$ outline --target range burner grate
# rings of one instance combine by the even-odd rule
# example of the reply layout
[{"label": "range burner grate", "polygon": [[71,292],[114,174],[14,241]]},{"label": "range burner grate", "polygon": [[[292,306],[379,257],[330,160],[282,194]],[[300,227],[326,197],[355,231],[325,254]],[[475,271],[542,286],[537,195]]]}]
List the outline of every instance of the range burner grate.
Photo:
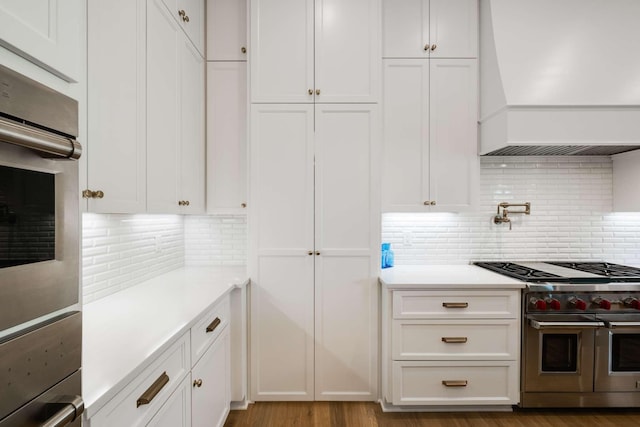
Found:
[{"label": "range burner grate", "polygon": [[615,278],[640,279],[640,268],[603,262],[549,262],[547,263],[562,267],[603,276],[614,279]]},{"label": "range burner grate", "polygon": [[507,262],[476,262],[475,265],[485,268],[490,270],[516,279],[528,281],[549,281],[547,280],[555,281],[562,280],[562,277],[551,273],[526,267],[518,264]]}]

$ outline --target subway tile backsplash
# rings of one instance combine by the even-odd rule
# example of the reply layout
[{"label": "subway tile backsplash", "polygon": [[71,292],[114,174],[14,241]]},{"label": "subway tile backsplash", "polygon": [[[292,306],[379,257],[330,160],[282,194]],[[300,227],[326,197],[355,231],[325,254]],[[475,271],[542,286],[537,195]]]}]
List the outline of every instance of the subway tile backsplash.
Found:
[{"label": "subway tile backsplash", "polygon": [[185,257],[186,265],[195,266],[225,265],[234,266],[246,264],[247,254],[247,235],[246,216],[242,215],[230,216],[185,216]]},{"label": "subway tile backsplash", "polygon": [[[640,266],[640,214],[612,214],[612,163],[609,157],[583,157],[481,157],[481,195],[479,211],[474,213],[432,213],[410,214],[388,213],[382,217],[382,241],[392,243],[396,265],[466,263],[476,260],[603,260]],[[531,216],[512,214],[513,228],[510,232],[508,224],[496,225],[491,222],[500,202],[524,203],[531,202]]]}]

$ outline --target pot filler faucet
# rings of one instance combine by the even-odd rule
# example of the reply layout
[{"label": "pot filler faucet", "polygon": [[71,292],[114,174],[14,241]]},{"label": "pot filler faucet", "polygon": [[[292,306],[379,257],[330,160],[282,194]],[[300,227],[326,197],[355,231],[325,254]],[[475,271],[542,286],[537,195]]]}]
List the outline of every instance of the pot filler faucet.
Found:
[{"label": "pot filler faucet", "polygon": [[[512,223],[511,218],[508,217],[509,214],[523,214],[530,215],[530,202],[526,202],[522,204],[514,204],[506,202],[503,202],[498,204],[496,216],[492,219],[495,224],[509,223],[509,230],[512,230]],[[523,211],[511,211],[507,209],[512,207],[523,207],[526,209]],[[499,211],[502,207],[502,213]]]}]

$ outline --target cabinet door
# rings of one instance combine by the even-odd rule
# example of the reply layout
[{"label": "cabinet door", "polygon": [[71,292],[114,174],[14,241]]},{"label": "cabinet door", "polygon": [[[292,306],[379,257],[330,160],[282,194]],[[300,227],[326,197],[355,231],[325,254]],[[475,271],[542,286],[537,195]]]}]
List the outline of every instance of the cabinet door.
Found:
[{"label": "cabinet door", "polygon": [[313,190],[314,186],[313,163],[313,106],[308,104],[290,105],[267,105],[253,104],[251,114],[252,161],[251,188],[253,208],[261,214],[250,217],[253,236],[250,249],[256,261],[251,270],[251,399],[255,401],[264,400],[313,400],[314,321]]},{"label": "cabinet door", "polygon": [[379,155],[379,124],[377,105],[316,105],[315,164],[315,250],[315,400],[375,400],[377,396],[377,356],[378,350],[377,309],[378,305],[375,275],[378,265],[377,236],[379,228],[379,201],[376,180]]},{"label": "cabinet door", "polygon": [[478,54],[478,0],[430,0],[430,31],[429,41],[432,47],[437,46],[430,52],[431,58],[476,58]]},{"label": "cabinet door", "polygon": [[316,0],[315,25],[315,101],[324,103],[341,102],[378,102],[379,68],[379,37],[380,29],[378,0]]},{"label": "cabinet door", "polygon": [[187,376],[180,385],[167,400],[157,413],[146,426],[148,427],[191,427],[191,385],[189,376]]},{"label": "cabinet door", "polygon": [[182,200],[179,194],[179,164],[180,112],[180,54],[184,36],[177,22],[170,14],[168,10],[160,0],[150,0],[148,4],[147,19],[147,190],[147,211],[153,213],[179,213],[178,200]]},{"label": "cabinet door", "polygon": [[247,49],[247,0],[207,0],[207,48],[206,57],[208,61],[245,61],[247,58],[246,47]]},{"label": "cabinet door", "polygon": [[12,51],[45,69],[68,82],[79,82],[82,78],[81,50],[82,46],[81,41],[84,36],[85,2],[78,0],[53,0],[43,1],[1,0],[0,5],[0,45]]},{"label": "cabinet door", "polygon": [[244,213],[247,200],[247,177],[246,108],[247,103],[246,90],[246,62],[208,62],[207,67],[207,170],[207,213]]},{"label": "cabinet door", "polygon": [[251,0],[251,101],[255,103],[261,102],[280,103],[302,103],[313,102],[314,76],[314,60],[313,56],[314,42],[314,0]]},{"label": "cabinet door", "polygon": [[192,427],[222,427],[227,417],[230,407],[230,351],[229,328],[227,327],[192,369]]},{"label": "cabinet door", "polygon": [[637,184],[640,180],[640,151],[635,151],[612,156],[613,170],[613,212],[640,212],[640,188]]},{"label": "cabinet door", "polygon": [[[198,51],[201,56],[204,56],[205,52],[205,7],[204,0],[178,0],[178,17],[186,34]],[[184,16],[180,12],[184,10]]]},{"label": "cabinet door", "polygon": [[181,200],[187,201],[188,205],[182,207],[181,212],[191,214],[202,214],[205,210],[205,83],[205,65],[204,60],[192,44],[186,37],[182,37],[180,47],[180,130],[179,153],[180,179],[179,196]]},{"label": "cabinet door", "polygon": [[104,199],[88,199],[88,210],[97,213],[141,213],[146,211],[146,123],[145,119],[146,89],[146,0],[133,1],[125,0],[106,2],[99,0],[91,0],[87,2],[88,12],[88,71],[87,75],[88,117],[88,170],[87,189],[104,192]]},{"label": "cabinet door", "polygon": [[477,205],[479,193],[479,162],[477,142],[478,80],[477,59],[432,60],[430,62],[430,177],[430,197],[437,205],[430,208],[435,211],[460,211],[471,210]]},{"label": "cabinet door", "polygon": [[382,189],[383,210],[394,212],[428,210],[429,190],[429,59],[387,59],[383,61],[384,86],[383,105],[383,170]]},{"label": "cabinet door", "polygon": [[383,28],[382,32],[383,42],[383,58],[419,58],[428,57],[430,52],[428,47],[429,41],[429,0],[382,0],[382,18]]}]

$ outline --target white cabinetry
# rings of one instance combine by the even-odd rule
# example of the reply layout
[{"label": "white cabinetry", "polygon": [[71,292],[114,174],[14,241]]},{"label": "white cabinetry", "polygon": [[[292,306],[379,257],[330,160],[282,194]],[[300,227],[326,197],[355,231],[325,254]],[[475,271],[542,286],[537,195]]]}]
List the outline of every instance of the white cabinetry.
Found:
[{"label": "white cabinetry", "polygon": [[147,211],[155,213],[203,213],[204,206],[204,61],[160,0],[149,0],[147,15],[147,160]]},{"label": "white cabinetry", "polygon": [[167,400],[167,401],[147,425],[147,427],[191,427],[191,385],[190,378],[188,375],[180,385]]},{"label": "white cabinetry", "polygon": [[478,54],[478,0],[383,0],[383,58],[476,58]]},{"label": "white cabinetry", "polygon": [[613,164],[613,211],[618,212],[640,212],[640,186],[637,185],[640,181],[640,150],[630,152],[612,156]]},{"label": "white cabinetry", "polygon": [[105,197],[88,199],[88,210],[97,213],[141,213],[146,211],[146,17],[146,0],[116,0],[108,2],[100,0],[89,0],[87,4],[88,10],[88,149],[86,154],[88,171],[87,188],[102,191]]},{"label": "white cabinetry", "polygon": [[253,104],[251,115],[252,153],[252,193],[254,208],[259,212],[254,221],[253,252],[257,255],[252,275],[251,354],[251,400],[375,400],[377,393],[377,294],[373,275],[377,269],[378,225],[375,167],[378,158],[377,105],[293,105]]},{"label": "white cabinetry", "polygon": [[82,72],[83,68],[81,60],[84,56],[79,54],[83,45],[85,4],[82,0],[41,1],[5,0],[0,3],[0,45],[14,52],[68,82],[78,82],[83,80]]},{"label": "white cabinetry", "polygon": [[379,78],[379,37],[379,0],[293,0],[251,0],[251,70],[252,102],[304,103],[317,102],[377,102]]},{"label": "white cabinetry", "polygon": [[88,211],[104,213],[204,213],[204,60],[162,0],[148,0],[105,2],[90,0],[88,4],[88,155],[87,188],[95,192],[102,191],[103,198],[89,198]]},{"label": "white cabinetry", "polygon": [[219,427],[223,426],[230,409],[230,347],[229,328],[225,327],[221,334],[195,365],[192,371],[193,388],[192,393],[192,427]]},{"label": "white cabinetry", "polygon": [[383,129],[383,211],[461,211],[473,209],[478,200],[479,160],[477,153],[477,111],[478,93],[477,59],[388,59],[384,61]]},{"label": "white cabinetry", "polygon": [[247,57],[247,0],[207,0],[207,36],[206,56],[207,61],[246,61]]},{"label": "white cabinetry", "polygon": [[383,349],[386,377],[383,394],[386,403],[399,406],[430,405],[511,405],[518,403],[519,381],[520,321],[519,315],[520,299],[520,290],[460,290],[452,291],[430,290],[385,290],[383,292]]},{"label": "white cabinetry", "polygon": [[182,29],[197,49],[200,55],[204,57],[205,30],[205,8],[203,0],[162,0],[169,12],[169,13]]}]

